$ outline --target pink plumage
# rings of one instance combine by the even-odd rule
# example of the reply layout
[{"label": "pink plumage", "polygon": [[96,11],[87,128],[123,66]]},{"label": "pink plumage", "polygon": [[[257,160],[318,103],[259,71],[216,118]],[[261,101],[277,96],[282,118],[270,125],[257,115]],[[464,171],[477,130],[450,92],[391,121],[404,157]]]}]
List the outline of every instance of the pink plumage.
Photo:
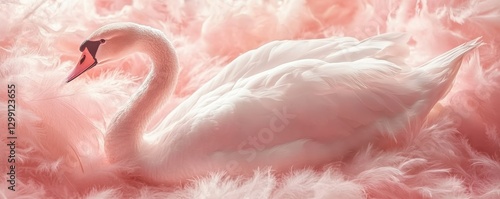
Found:
[{"label": "pink plumage", "polygon": [[[499,150],[498,81],[498,31],[500,4],[495,1],[371,1],[330,1],[282,1],[243,3],[225,1],[201,2],[74,1],[40,2],[29,4],[10,2],[0,5],[0,11],[13,14],[0,16],[5,25],[0,28],[0,73],[2,85],[16,84],[16,192],[9,190],[9,182],[2,179],[0,196],[6,198],[357,198],[498,198],[500,191],[500,164],[496,154]],[[126,113],[129,109],[119,111],[143,82],[155,57],[124,51],[126,58],[119,61],[99,64],[68,84],[64,80],[79,60],[78,46],[102,26],[119,21],[130,21],[159,29],[172,44],[180,67],[175,86],[155,94],[159,99],[144,99],[159,105],[148,107],[156,112],[149,123],[141,119],[146,115],[128,116],[133,121],[142,121],[140,125],[114,125],[127,123],[114,118],[117,112]],[[130,136],[110,138],[107,133],[143,129],[150,134],[136,138],[145,141],[134,148],[130,143],[141,143],[137,141],[114,143],[110,140],[126,140]],[[8,86],[0,86],[0,110],[7,112]],[[296,114],[283,129],[269,122],[288,114]],[[478,43],[461,44],[481,36],[485,44],[468,54]],[[259,145],[244,144],[247,154],[238,154],[238,146],[251,141],[256,136]],[[8,162],[2,159],[0,172],[9,173]],[[8,157],[9,147],[2,143],[0,148],[4,157]],[[174,58],[161,54],[155,58],[166,61]],[[378,35],[387,32],[407,32],[406,36],[394,33]],[[7,121],[7,114],[0,114],[0,121]],[[170,98],[163,102],[162,95],[170,93]],[[7,135],[3,134],[0,141],[8,143]],[[7,129],[7,122],[1,122],[1,129]],[[171,181],[184,183],[180,188]],[[105,45],[114,45],[109,39]]]}]

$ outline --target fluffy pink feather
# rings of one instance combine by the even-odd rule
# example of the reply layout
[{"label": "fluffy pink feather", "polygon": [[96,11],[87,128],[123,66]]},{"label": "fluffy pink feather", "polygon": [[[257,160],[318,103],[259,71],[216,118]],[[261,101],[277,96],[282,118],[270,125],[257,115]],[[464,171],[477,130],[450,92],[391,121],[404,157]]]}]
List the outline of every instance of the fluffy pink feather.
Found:
[{"label": "fluffy pink feather", "polygon": [[[0,80],[0,129],[6,129],[7,84],[13,83],[17,86],[16,107],[18,124],[17,131],[17,184],[15,192],[8,190],[6,159],[1,160],[0,198],[292,198],[500,198],[500,163],[498,155],[500,148],[500,63],[497,59],[500,55],[500,2],[493,0],[467,0],[358,1],[253,1],[247,4],[236,1],[106,1],[7,1],[0,4]],[[218,174],[196,180],[182,187],[152,186],[133,179],[119,177],[131,169],[107,163],[103,147],[103,133],[117,110],[135,90],[148,72],[132,66],[150,64],[144,56],[134,55],[118,63],[103,65],[88,72],[82,80],[65,86],[64,79],[78,58],[78,47],[83,39],[100,26],[117,21],[130,21],[148,25],[162,30],[176,47],[182,69],[174,96],[162,107],[161,112],[167,113],[220,71],[227,63],[242,53],[274,40],[289,39],[318,38],[328,36],[352,36],[361,39],[381,33],[395,31],[406,31],[412,36],[410,63],[421,63],[459,44],[480,36],[486,44],[475,54],[465,61],[457,76],[454,87],[434,109],[423,127],[410,129],[397,137],[397,143],[391,139],[367,147],[341,161],[333,162],[322,171],[308,169],[278,176],[267,170],[255,171],[253,177],[234,179]],[[6,135],[1,134],[0,156],[7,157],[8,153]]]}]

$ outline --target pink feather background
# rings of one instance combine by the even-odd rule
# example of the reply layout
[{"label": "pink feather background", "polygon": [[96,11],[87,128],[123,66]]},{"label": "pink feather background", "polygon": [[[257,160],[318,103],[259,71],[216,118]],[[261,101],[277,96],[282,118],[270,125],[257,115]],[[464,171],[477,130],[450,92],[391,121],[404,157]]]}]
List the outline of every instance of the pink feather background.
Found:
[{"label": "pink feather background", "polygon": [[[181,0],[122,1],[102,0],[87,1],[65,0],[31,1],[1,0],[0,5],[0,127],[1,131],[0,160],[0,198],[336,198],[500,198],[500,45],[500,0],[410,0],[406,1],[388,0],[288,0],[223,1]],[[312,170],[299,171],[279,177],[266,170],[256,171],[252,178],[230,179],[221,174],[195,180],[182,187],[150,186],[137,180],[120,177],[130,169],[106,163],[103,147],[103,132],[116,111],[136,89],[148,71],[133,66],[151,64],[146,57],[136,54],[118,63],[105,64],[89,71],[77,81],[66,84],[65,78],[80,56],[79,45],[92,32],[103,25],[119,21],[133,21],[163,30],[176,47],[182,69],[175,96],[161,110],[165,114],[217,73],[229,62],[240,54],[274,40],[316,38],[332,36],[351,36],[360,39],[386,32],[402,31],[411,33],[411,62],[420,63],[466,41],[481,36],[486,44],[464,61],[453,88],[434,110],[424,128],[412,129],[399,136],[397,141],[368,146],[354,155],[333,163],[322,171]],[[7,84],[16,84],[16,130],[18,138],[16,151],[17,183],[15,192],[8,190],[7,173]]]}]

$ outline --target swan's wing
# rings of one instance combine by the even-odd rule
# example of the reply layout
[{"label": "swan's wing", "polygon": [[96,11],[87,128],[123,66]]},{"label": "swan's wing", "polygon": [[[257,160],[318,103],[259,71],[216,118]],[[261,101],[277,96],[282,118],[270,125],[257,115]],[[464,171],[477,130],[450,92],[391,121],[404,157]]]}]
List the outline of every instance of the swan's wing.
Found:
[{"label": "swan's wing", "polygon": [[[398,51],[398,55],[406,54],[408,50],[405,42],[409,39],[408,35],[401,33],[388,33],[368,38],[368,39],[361,41],[351,37],[340,37],[306,40],[296,40],[274,41],[266,44],[256,49],[245,53],[238,57],[227,66],[211,81],[206,85],[211,89],[215,88],[227,83],[236,81],[268,70],[286,63],[290,63],[298,60],[311,59],[322,60],[329,63],[348,62],[371,56],[378,57],[386,56],[387,51],[393,54]],[[398,58],[407,56],[399,56]]]},{"label": "swan's wing", "polygon": [[[187,170],[199,172],[217,169],[225,170],[229,169],[228,161],[238,165],[238,172],[247,171],[251,168],[273,165],[275,169],[286,169],[292,161],[295,166],[302,166],[321,163],[341,156],[352,150],[365,145],[378,133],[390,133],[403,128],[408,120],[409,109],[418,97],[418,91],[408,90],[396,77],[401,68],[389,62],[369,58],[347,63],[329,63],[319,60],[306,59],[288,63],[233,83],[226,84],[202,96],[194,106],[175,122],[167,127],[168,136],[151,138],[166,147],[160,150],[176,151],[176,157],[164,156],[183,163],[175,164],[193,168]],[[189,152],[190,156],[184,156],[182,151]]]},{"label": "swan's wing", "polygon": [[[400,69],[390,62],[377,60],[384,59],[402,62],[402,53],[406,53],[406,37],[401,34],[386,34],[359,42],[351,38],[325,39],[306,41],[290,41],[274,42],[240,56],[219,74],[173,110],[158,127],[144,138],[148,141],[144,146],[163,146],[151,148],[150,154],[161,154],[160,157],[145,156],[148,162],[154,161],[173,170],[187,170],[178,166],[189,167],[192,172],[203,172],[226,168],[228,160],[236,161],[242,169],[245,165],[254,168],[272,163],[275,168],[286,168],[287,162],[299,156],[301,160],[292,160],[298,165],[318,162],[326,157],[345,154],[349,150],[366,143],[374,133],[383,129],[397,129],[396,122],[387,122],[401,114],[404,119],[406,103],[411,103],[410,91],[404,89],[394,76]],[[190,156],[184,156],[182,151],[189,151]],[[181,161],[174,164],[164,165],[173,161]]]},{"label": "swan's wing", "polygon": [[202,97],[224,85],[231,85],[242,79],[244,79],[274,68],[281,65],[294,62],[300,60],[311,59],[322,60],[328,63],[336,63],[353,61],[368,57],[384,59],[398,63],[402,63],[402,58],[406,57],[408,50],[406,43],[408,39],[407,35],[400,33],[388,33],[369,38],[362,41],[349,37],[344,37],[320,39],[308,40],[286,41],[274,41],[243,54],[233,61],[227,66],[216,76],[196,91],[187,99],[172,111],[158,127],[160,129],[166,128],[171,122],[175,122],[194,106]]}]

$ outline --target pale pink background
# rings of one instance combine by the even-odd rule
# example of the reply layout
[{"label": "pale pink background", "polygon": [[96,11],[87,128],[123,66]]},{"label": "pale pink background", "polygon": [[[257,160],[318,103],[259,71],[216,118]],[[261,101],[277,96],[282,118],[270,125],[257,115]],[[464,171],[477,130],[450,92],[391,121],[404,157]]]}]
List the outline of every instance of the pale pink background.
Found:
[{"label": "pale pink background", "polygon": [[[166,1],[112,0],[78,1],[74,0],[25,1],[3,0],[0,4],[0,97],[1,161],[0,174],[9,172],[4,166],[8,151],[5,144],[7,84],[14,83],[17,89],[17,173],[17,192],[8,191],[6,180],[0,180],[0,198],[233,198],[500,198],[500,164],[498,154],[500,150],[500,74],[499,67],[500,1],[494,0],[440,0],[432,1],[360,0],[346,1],[342,0],[250,1],[243,3],[239,1]],[[240,54],[273,40],[316,38],[331,36],[351,36],[361,39],[383,32],[403,31],[411,34],[412,53],[410,62],[419,63],[481,35],[486,45],[469,57],[459,73],[454,87],[432,114],[430,122],[422,129],[416,129],[400,136],[397,143],[389,142],[382,147],[367,147],[355,155],[340,162],[332,162],[332,167],[325,171],[305,170],[278,178],[266,171],[257,171],[251,179],[227,179],[220,175],[202,178],[184,187],[149,186],[135,180],[118,177],[127,169],[104,163],[102,133],[119,106],[126,102],[148,72],[134,65],[149,64],[146,57],[137,54],[117,64],[106,64],[90,71],[71,84],[64,84],[65,78],[80,56],[78,46],[92,31],[105,24],[118,21],[130,21],[148,25],[163,30],[175,46],[183,69],[175,95],[160,111],[168,112],[215,74],[226,64]]]}]

